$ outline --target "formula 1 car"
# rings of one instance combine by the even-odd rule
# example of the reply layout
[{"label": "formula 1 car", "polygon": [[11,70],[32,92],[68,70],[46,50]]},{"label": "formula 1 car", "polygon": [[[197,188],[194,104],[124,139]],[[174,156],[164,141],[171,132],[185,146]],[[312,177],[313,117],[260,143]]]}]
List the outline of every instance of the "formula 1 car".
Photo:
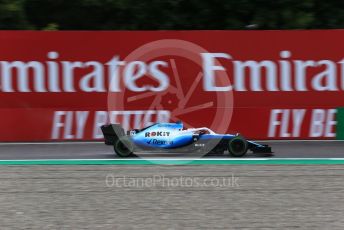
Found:
[{"label": "formula 1 car", "polygon": [[182,122],[178,122],[176,123],[157,123],[139,130],[138,129],[130,130],[125,134],[124,129],[118,124],[103,125],[101,127],[105,140],[105,145],[113,145],[115,153],[121,157],[125,157],[134,156],[134,152],[147,151],[160,152],[187,153],[194,152],[223,154],[227,150],[230,156],[237,157],[243,157],[249,149],[254,153],[272,153],[271,148],[267,145],[262,145],[252,141],[248,141],[240,135],[222,134],[217,134],[207,127],[184,129]]}]

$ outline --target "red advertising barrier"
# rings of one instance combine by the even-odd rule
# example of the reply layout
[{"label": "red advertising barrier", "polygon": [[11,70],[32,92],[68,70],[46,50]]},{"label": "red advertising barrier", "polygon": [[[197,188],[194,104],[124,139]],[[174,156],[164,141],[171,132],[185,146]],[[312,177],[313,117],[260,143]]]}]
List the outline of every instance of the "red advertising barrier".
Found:
[{"label": "red advertising barrier", "polygon": [[186,127],[209,127],[217,132],[241,133],[248,138],[259,139],[335,139],[336,115],[336,107],[344,107],[344,47],[342,43],[344,36],[344,30],[315,30],[313,31],[166,31],[100,32],[96,31],[64,32],[4,31],[0,32],[0,141],[32,141],[97,140],[101,139],[99,125],[110,122],[121,123],[125,129],[140,128],[155,122],[175,121],[182,120]]}]

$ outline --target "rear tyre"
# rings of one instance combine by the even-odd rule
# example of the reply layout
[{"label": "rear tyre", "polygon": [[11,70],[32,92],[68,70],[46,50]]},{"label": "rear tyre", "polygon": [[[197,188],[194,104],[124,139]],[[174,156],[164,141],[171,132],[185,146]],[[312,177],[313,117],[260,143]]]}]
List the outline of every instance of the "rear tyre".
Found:
[{"label": "rear tyre", "polygon": [[248,144],[246,140],[246,139],[241,136],[237,136],[233,138],[228,142],[228,149],[230,156],[235,157],[241,157],[245,155],[247,153],[248,149]]},{"label": "rear tyre", "polygon": [[134,156],[133,152],[134,148],[134,146],[132,142],[128,137],[124,136],[116,140],[114,147],[114,150],[119,157],[127,157]]}]

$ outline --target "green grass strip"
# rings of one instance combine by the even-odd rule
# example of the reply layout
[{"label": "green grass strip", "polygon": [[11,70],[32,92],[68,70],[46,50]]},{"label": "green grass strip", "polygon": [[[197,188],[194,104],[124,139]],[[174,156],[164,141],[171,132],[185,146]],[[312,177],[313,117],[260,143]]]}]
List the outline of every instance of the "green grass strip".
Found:
[{"label": "green grass strip", "polygon": [[323,165],[344,164],[344,159],[338,158],[334,159],[328,158],[318,158],[320,159],[312,158],[308,159],[306,158],[296,159],[298,158],[288,159],[283,159],[280,158],[278,159],[214,159],[206,160],[208,159],[197,159],[193,160],[187,159],[188,160],[180,159],[153,159],[149,160],[141,159],[119,160],[95,159],[89,160],[79,159],[75,159],[67,160],[69,159],[53,160],[1,160],[0,165],[319,165]]},{"label": "green grass strip", "polygon": [[337,122],[336,127],[336,139],[339,140],[344,140],[344,108],[337,108],[336,119]]}]

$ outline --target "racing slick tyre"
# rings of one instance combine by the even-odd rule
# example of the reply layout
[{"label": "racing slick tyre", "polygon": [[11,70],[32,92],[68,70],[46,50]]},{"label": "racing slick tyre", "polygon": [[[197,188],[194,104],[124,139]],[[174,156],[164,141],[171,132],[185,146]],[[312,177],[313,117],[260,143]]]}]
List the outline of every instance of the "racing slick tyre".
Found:
[{"label": "racing slick tyre", "polygon": [[134,146],[133,144],[128,137],[124,136],[116,140],[115,144],[114,145],[114,150],[119,157],[127,157],[134,156],[133,152],[134,148]]},{"label": "racing slick tyre", "polygon": [[248,144],[246,140],[246,139],[241,136],[237,136],[233,138],[228,142],[228,149],[230,156],[235,157],[241,157],[245,155],[247,153],[248,149]]}]

